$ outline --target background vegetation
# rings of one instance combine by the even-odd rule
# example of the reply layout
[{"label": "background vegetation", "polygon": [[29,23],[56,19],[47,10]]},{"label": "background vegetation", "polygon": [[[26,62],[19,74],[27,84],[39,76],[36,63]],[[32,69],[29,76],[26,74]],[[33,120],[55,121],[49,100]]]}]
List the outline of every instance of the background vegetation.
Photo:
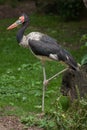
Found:
[{"label": "background vegetation", "polygon": [[48,1],[50,0],[46,1],[48,0],[43,1],[41,0],[37,0],[36,3],[36,5],[39,11],[51,14],[51,13],[59,15],[65,20],[73,20],[78,19],[83,15],[84,5],[83,1],[81,0],[67,0],[67,3],[66,0],[54,0]]}]

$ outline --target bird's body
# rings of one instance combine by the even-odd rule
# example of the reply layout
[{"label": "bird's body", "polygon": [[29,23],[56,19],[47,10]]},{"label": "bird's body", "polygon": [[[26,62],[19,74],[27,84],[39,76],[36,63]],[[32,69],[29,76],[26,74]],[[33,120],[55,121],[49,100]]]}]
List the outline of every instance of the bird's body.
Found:
[{"label": "bird's body", "polygon": [[[19,44],[20,45],[27,48],[31,48],[30,49],[34,55],[42,61],[43,64],[45,60],[50,60],[61,61],[68,65],[71,69],[76,70],[78,70],[78,66],[74,59],[68,51],[67,51],[58,44],[57,40],[56,40],[45,34],[38,32],[32,32],[25,36],[24,33],[29,24],[29,19],[27,15],[25,14],[23,14],[20,18],[19,16],[19,21],[18,19],[15,23],[8,27],[8,29],[10,29],[14,28],[20,24],[22,24],[22,26],[17,33],[17,40]],[[46,74],[44,64],[43,65],[43,73],[44,79],[43,86],[43,90],[42,107],[42,111],[44,111],[44,100],[45,90],[45,86],[46,86],[48,81],[52,80],[54,77],[59,76],[57,75],[61,73],[59,73],[55,75],[47,80],[46,78]],[[66,69],[63,71],[62,72],[66,71]]]},{"label": "bird's body", "polygon": [[61,45],[58,44],[56,40],[57,39],[54,39],[47,35],[39,32],[32,32],[27,35],[22,37],[22,38],[19,44],[20,45],[27,48],[30,48],[32,52],[35,56],[41,60],[48,60],[53,59],[51,60],[61,61],[67,64],[71,68],[75,70],[77,69],[77,64],[69,52],[62,48]]}]

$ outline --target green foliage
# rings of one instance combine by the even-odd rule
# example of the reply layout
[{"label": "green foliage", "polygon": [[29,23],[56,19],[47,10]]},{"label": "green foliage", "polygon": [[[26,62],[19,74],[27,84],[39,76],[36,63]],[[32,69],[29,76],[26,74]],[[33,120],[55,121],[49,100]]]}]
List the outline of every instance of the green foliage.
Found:
[{"label": "green foliage", "polygon": [[82,59],[81,63],[82,65],[87,64],[87,55],[85,55]]},{"label": "green foliage", "polygon": [[9,4],[12,5],[10,6],[14,8],[17,7],[18,3],[18,0],[14,0],[13,2],[13,0],[9,0]]},{"label": "green foliage", "polygon": [[46,13],[50,13],[51,15],[51,13],[59,15],[65,20],[75,20],[79,18],[81,15],[82,17],[82,13],[83,11],[84,5],[82,0],[66,0],[68,1],[64,0],[54,0],[48,1],[50,0],[46,1],[38,0],[36,1],[36,5],[39,11],[42,11]]},{"label": "green foliage", "polygon": [[21,117],[21,122],[27,126],[27,127],[32,126],[38,126],[40,128],[45,128],[45,130],[51,130],[49,129],[56,130],[54,129],[56,124],[55,123],[53,120],[50,120],[52,116],[51,114],[51,116],[40,114],[34,114],[30,113],[28,114],[30,115]]},{"label": "green foliage", "polygon": [[[82,50],[84,47],[87,51],[87,34],[84,34],[81,39],[82,42],[86,44],[82,46]],[[87,54],[85,54],[82,59],[81,62],[82,65],[87,64]]]},{"label": "green foliage", "polygon": [[87,115],[87,111],[86,113],[87,105],[87,98],[85,99],[83,99],[75,101],[69,108],[65,113],[62,109],[61,103],[60,105],[59,99],[57,100],[55,104],[55,109],[56,107],[55,111],[52,112],[54,120],[56,123],[57,128],[60,130],[62,129],[67,130],[86,130],[87,128],[87,119],[86,121]]},{"label": "green foliage", "polygon": [[83,9],[84,5],[82,0],[66,0],[68,1],[64,0],[58,0],[57,4],[58,2],[58,8],[60,16],[66,20],[72,20],[80,18],[78,17],[81,16],[81,14],[83,11]]},{"label": "green foliage", "polygon": [[5,4],[9,5],[14,8],[18,6],[16,5],[18,5],[20,1],[22,2],[24,0],[4,0],[0,0],[0,5],[4,5]]},{"label": "green foliage", "polygon": [[29,114],[29,116],[25,116],[21,118],[21,122],[27,125],[28,126],[38,126],[45,129],[46,130],[51,130],[49,129],[56,130],[63,130],[61,129],[66,130],[86,130],[87,128],[87,110],[86,112],[87,108],[87,98],[74,101],[66,111],[64,110],[60,99],[62,97],[59,97],[56,101],[54,105],[55,110],[51,108],[48,112],[45,113],[45,115],[41,115]]},{"label": "green foliage", "polygon": [[4,4],[5,2],[5,0],[0,0],[0,5]]}]

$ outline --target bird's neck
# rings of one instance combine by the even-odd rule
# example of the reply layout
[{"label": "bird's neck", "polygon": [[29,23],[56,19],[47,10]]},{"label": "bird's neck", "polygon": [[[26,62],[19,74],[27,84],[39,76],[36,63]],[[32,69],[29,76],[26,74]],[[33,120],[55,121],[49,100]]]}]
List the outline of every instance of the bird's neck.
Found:
[{"label": "bird's neck", "polygon": [[23,25],[21,28],[22,29],[18,29],[20,30],[17,32],[17,39],[18,43],[20,43],[23,37],[25,31],[28,25],[28,23],[24,24]]}]

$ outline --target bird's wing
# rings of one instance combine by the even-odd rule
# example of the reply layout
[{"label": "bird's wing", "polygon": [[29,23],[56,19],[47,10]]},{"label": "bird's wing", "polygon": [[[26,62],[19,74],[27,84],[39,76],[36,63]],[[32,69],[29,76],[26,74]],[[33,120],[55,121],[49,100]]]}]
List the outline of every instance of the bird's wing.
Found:
[{"label": "bird's wing", "polygon": [[[58,45],[56,39],[52,38],[49,36],[45,34],[38,32],[33,32],[33,38],[31,39],[30,37],[29,42],[30,47],[32,50],[36,55],[49,56],[49,54],[53,53],[54,54],[58,52],[60,47],[59,43]],[[32,33],[31,34],[32,36]]]},{"label": "bird's wing", "polygon": [[46,40],[44,41],[41,40],[43,39],[39,40],[31,40],[30,38],[29,43],[29,45],[31,49],[35,55],[44,56],[45,56],[49,57],[50,59],[49,55],[50,57],[50,54],[57,54],[58,50],[59,52],[60,46],[59,45],[54,43],[52,45],[52,42],[46,42]]},{"label": "bird's wing", "polygon": [[42,40],[31,40],[30,38],[29,43],[29,45],[33,53],[38,56],[44,56],[54,60],[62,61],[69,65],[70,67],[76,70],[77,66],[77,64],[71,54],[60,46],[60,45],[55,42],[52,43],[51,41],[49,42],[45,40],[45,43],[44,40],[40,39]]},{"label": "bird's wing", "polygon": [[57,40],[45,34],[42,34],[42,37],[40,39],[42,42],[47,43],[53,44],[57,45]]},{"label": "bird's wing", "polygon": [[75,70],[78,70],[78,66],[77,63],[72,56],[68,51],[62,48],[61,48],[58,54],[59,60],[65,62],[67,65]]}]

